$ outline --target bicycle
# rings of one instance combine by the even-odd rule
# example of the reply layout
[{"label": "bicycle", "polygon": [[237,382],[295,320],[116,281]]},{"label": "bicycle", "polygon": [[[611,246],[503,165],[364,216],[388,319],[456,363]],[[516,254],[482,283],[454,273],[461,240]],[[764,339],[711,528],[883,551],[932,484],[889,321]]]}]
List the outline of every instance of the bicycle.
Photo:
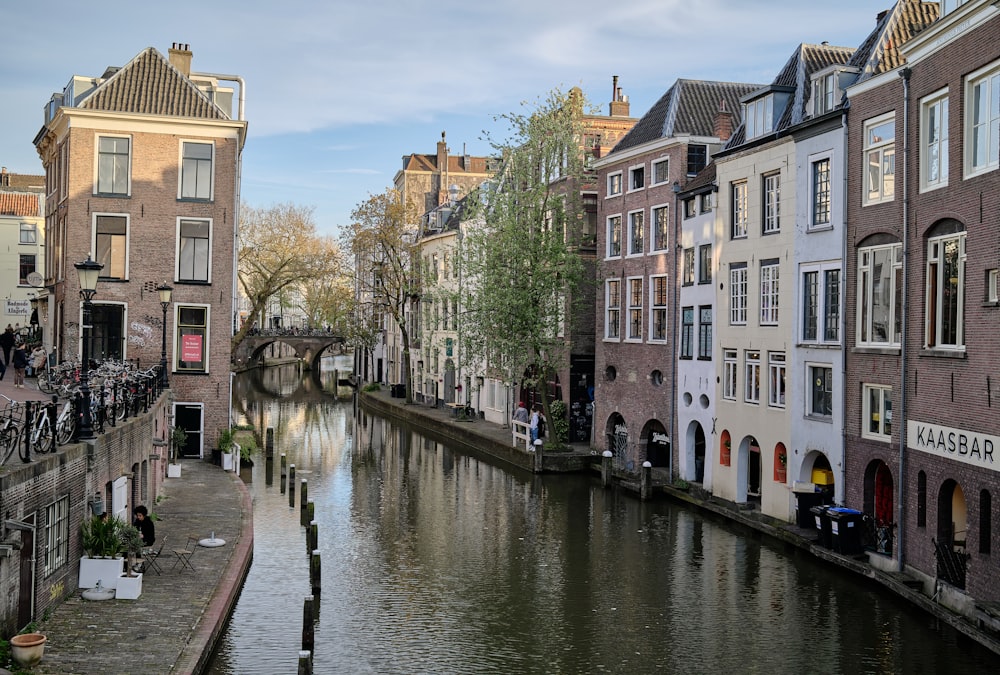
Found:
[{"label": "bicycle", "polygon": [[0,423],[0,459],[0,465],[5,465],[21,441],[21,422],[20,403],[0,394],[7,402],[7,410]]}]

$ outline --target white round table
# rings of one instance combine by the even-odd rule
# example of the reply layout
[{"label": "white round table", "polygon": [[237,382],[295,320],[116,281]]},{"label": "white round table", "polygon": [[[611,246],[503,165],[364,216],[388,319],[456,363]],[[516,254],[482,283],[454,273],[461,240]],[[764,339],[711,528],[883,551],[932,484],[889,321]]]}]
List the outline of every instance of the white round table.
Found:
[{"label": "white round table", "polygon": [[199,545],[203,547],[219,547],[225,545],[225,540],[220,538],[206,538],[199,541]]}]

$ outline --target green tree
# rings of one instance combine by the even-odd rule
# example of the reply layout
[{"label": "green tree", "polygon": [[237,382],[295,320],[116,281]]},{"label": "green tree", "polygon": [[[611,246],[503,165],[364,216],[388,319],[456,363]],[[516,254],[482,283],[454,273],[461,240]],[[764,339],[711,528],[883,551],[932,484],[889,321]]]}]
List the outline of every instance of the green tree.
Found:
[{"label": "green tree", "polygon": [[566,96],[555,90],[526,114],[511,113],[501,117],[509,125],[510,139],[492,144],[503,163],[496,179],[483,187],[479,199],[469,205],[461,258],[466,280],[462,300],[462,340],[466,353],[509,382],[523,379],[540,393],[546,417],[552,419],[546,386],[551,374],[565,362],[577,291],[584,282],[584,267],[575,246],[575,232],[581,209],[579,190],[584,174],[582,139],[583,101],[578,89]]}]

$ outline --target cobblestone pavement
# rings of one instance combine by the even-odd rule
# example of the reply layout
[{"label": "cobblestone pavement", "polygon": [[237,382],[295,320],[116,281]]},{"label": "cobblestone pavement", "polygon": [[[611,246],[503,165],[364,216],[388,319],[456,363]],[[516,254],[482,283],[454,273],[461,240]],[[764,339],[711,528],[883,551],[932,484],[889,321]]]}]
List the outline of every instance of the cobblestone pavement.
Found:
[{"label": "cobblestone pavement", "polygon": [[[252,508],[248,489],[235,474],[224,472],[220,467],[198,460],[184,460],[181,479],[166,479],[163,497],[149,509],[156,514],[156,548],[166,538],[161,560],[162,576],[148,570],[143,578],[141,596],[136,600],[84,601],[79,590],[59,605],[38,629],[48,637],[42,662],[32,672],[55,674],[111,673],[145,675],[200,672],[218,636],[249,567],[253,546]],[[184,547],[189,535],[207,539],[212,532],[226,544],[215,548],[196,546],[190,560],[195,570],[183,569],[170,550]]]}]

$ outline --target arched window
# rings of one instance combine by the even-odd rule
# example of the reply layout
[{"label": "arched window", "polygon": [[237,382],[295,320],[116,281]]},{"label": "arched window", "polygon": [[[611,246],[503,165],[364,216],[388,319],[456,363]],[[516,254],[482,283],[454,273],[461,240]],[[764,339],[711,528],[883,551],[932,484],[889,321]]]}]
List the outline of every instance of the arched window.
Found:
[{"label": "arched window", "polygon": [[926,475],[924,471],[919,471],[917,478],[917,525],[921,527],[926,527],[926,508],[927,504],[926,485]]},{"label": "arched window", "polygon": [[992,519],[992,499],[989,490],[982,490],[980,494],[979,513],[979,554],[990,554],[991,550],[992,527],[991,523]]},{"label": "arched window", "polygon": [[720,436],[720,465],[727,466],[731,466],[731,438],[730,433],[725,429]]},{"label": "arched window", "polygon": [[786,448],[783,443],[779,443],[775,446],[774,457],[774,465],[773,470],[775,482],[786,483],[788,457]]}]

